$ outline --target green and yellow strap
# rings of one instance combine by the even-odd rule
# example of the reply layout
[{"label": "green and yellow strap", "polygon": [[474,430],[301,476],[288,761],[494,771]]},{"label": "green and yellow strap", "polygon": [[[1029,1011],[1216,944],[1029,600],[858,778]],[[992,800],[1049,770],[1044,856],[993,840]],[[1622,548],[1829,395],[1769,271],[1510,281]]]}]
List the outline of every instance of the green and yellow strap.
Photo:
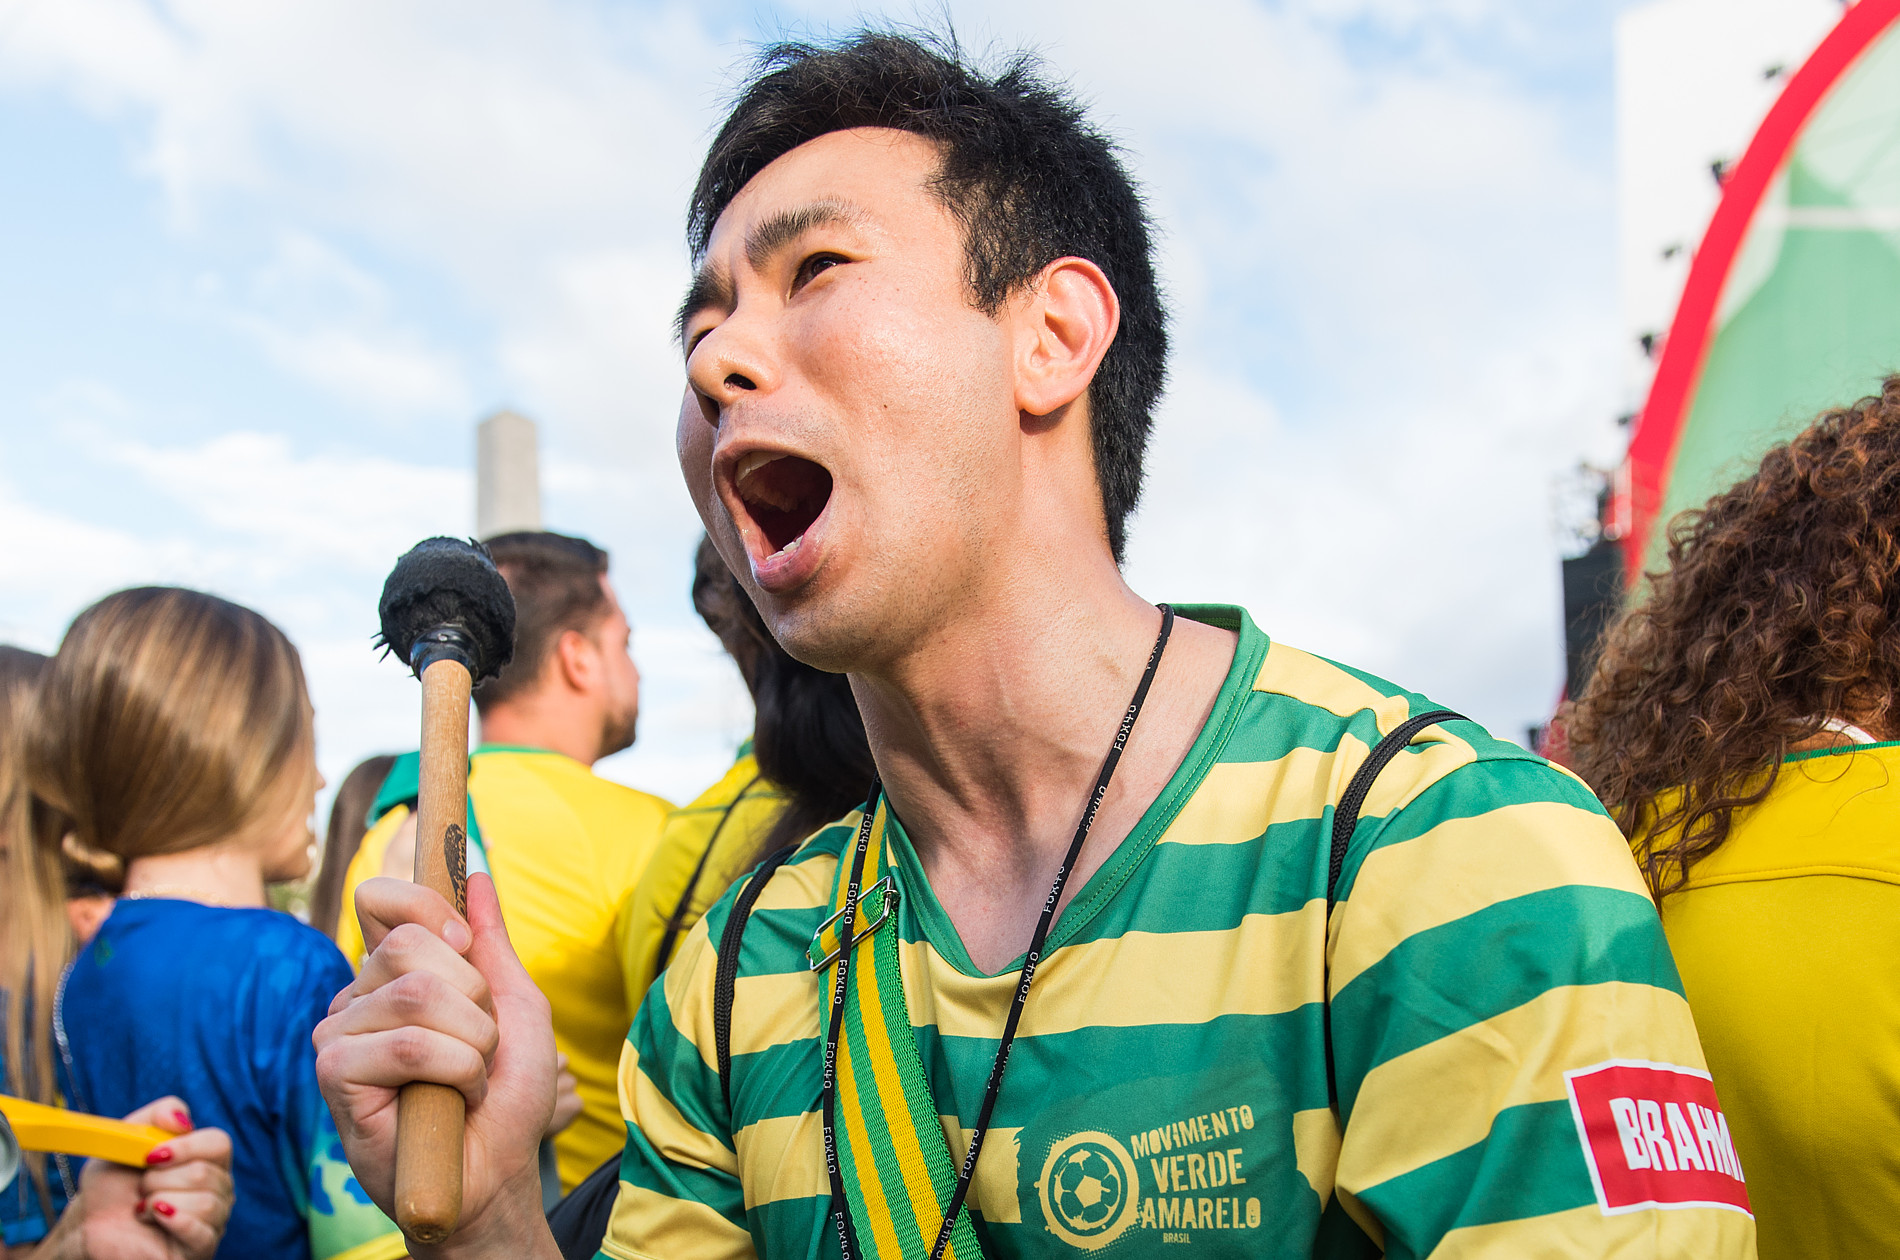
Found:
[{"label": "green and yellow strap", "polygon": [[[930,1255],[959,1180],[919,1052],[904,996],[895,910],[898,898],[885,837],[890,811],[880,792],[862,870],[877,877],[858,899],[835,1069],[836,1144],[843,1183],[860,1254],[868,1260],[909,1260]],[[841,855],[831,918],[821,925],[809,948],[810,965],[827,976],[825,993],[834,992],[839,964],[839,933],[853,867],[851,850]],[[981,1260],[983,1254],[966,1210],[959,1212],[945,1256],[961,1260]],[[820,1002],[825,1034],[830,1034],[831,1003]]]}]

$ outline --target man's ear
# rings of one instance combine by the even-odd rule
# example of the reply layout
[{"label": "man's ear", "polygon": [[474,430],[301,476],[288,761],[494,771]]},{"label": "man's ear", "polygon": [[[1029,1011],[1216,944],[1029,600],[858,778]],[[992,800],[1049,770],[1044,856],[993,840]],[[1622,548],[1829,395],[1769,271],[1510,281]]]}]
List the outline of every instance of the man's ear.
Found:
[{"label": "man's ear", "polygon": [[1019,412],[1046,417],[1084,394],[1119,327],[1119,302],[1111,284],[1097,265],[1082,258],[1066,257],[1049,263],[1021,300],[1017,314],[1016,401]]},{"label": "man's ear", "polygon": [[590,637],[577,629],[569,629],[562,632],[555,644],[554,663],[561,679],[570,690],[577,692],[591,692],[597,687],[600,674],[599,650]]}]

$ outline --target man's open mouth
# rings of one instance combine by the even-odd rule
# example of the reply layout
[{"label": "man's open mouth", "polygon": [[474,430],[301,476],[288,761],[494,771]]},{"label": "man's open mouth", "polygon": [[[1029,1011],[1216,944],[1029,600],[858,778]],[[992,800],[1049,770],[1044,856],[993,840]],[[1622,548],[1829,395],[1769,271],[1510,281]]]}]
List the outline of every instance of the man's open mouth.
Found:
[{"label": "man's open mouth", "polygon": [[833,487],[833,478],[822,466],[801,457],[753,451],[742,458],[734,471],[734,484],[745,509],[763,540],[767,556],[795,551],[807,530],[825,509]]}]

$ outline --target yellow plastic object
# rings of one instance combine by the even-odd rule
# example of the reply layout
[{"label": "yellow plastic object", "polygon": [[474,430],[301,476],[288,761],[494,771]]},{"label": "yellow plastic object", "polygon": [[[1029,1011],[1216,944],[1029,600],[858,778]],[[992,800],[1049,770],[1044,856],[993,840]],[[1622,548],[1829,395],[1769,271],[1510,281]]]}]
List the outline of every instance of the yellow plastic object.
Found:
[{"label": "yellow plastic object", "polygon": [[74,1112],[0,1094],[0,1114],[4,1114],[20,1147],[26,1150],[61,1153],[101,1159],[133,1167],[145,1167],[146,1156],[159,1145],[177,1136],[160,1128]]}]

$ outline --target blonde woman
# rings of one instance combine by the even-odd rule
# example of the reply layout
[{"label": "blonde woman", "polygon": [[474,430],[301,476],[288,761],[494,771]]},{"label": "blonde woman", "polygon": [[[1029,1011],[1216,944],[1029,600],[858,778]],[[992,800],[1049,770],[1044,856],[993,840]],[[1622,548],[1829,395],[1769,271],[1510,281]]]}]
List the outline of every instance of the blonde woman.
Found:
[{"label": "blonde woman", "polygon": [[251,610],[200,592],[144,587],[111,595],[78,616],[45,674],[26,758],[28,780],[37,800],[36,840],[43,855],[63,846],[119,885],[120,900],[62,982],[56,1010],[59,1050],[69,1098],[83,1109],[117,1113],[128,1100],[167,1091],[186,1099],[196,1117],[231,1131],[237,1197],[219,1257],[375,1260],[404,1253],[401,1235],[370,1203],[344,1163],[333,1123],[316,1087],[311,1032],[352,973],[335,946],[320,933],[266,907],[266,885],[307,874],[311,836],[308,825],[320,779],[315,764],[312,712],[297,651],[277,627]]},{"label": "blonde woman", "polygon": [[[232,1204],[229,1138],[216,1128],[193,1129],[185,1104],[177,1097],[161,1097],[126,1118],[184,1135],[162,1147],[166,1154],[143,1173],[106,1164],[29,1154],[11,1185],[0,1186],[0,1260],[77,1260],[80,1256],[143,1260],[212,1256]],[[28,805],[18,774],[21,730],[46,657],[0,645],[0,1029],[0,1087],[8,1094],[43,1103],[57,1103],[51,1031],[55,984],[73,947],[62,906],[63,880],[57,855],[38,855],[27,836]]]}]

